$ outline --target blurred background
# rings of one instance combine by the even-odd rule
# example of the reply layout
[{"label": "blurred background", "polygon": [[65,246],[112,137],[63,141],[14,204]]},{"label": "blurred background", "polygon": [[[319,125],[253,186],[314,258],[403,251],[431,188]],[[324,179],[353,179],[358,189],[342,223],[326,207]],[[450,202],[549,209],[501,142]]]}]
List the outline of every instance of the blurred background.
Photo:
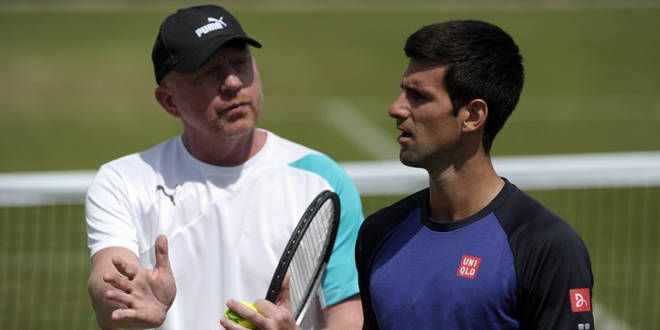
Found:
[{"label": "blurred background", "polygon": [[[265,46],[255,51],[262,79],[266,105],[259,126],[324,152],[341,162],[397,160],[396,128],[386,109],[398,92],[400,79],[407,62],[402,50],[406,37],[424,25],[448,19],[479,19],[495,23],[511,34],[522,50],[527,78],[519,105],[493,146],[494,157],[660,151],[660,2],[654,1],[386,1],[256,0],[212,2],[229,8],[247,32]],[[183,1],[0,1],[0,140],[0,171],[5,178],[18,173],[93,170],[111,159],[148,148],[182,131],[179,122],[162,110],[152,97],[155,86],[150,55],[160,21],[178,8],[199,3]],[[660,187],[651,185],[636,187],[533,190],[532,194],[569,221],[582,236],[590,250],[595,278],[594,297],[601,329],[660,329],[660,250],[657,237],[660,232]],[[89,329],[96,328],[86,289],[89,261],[82,204],[76,201],[63,204],[23,205],[0,205],[0,329]],[[400,194],[363,197],[365,216],[400,198]]]}]

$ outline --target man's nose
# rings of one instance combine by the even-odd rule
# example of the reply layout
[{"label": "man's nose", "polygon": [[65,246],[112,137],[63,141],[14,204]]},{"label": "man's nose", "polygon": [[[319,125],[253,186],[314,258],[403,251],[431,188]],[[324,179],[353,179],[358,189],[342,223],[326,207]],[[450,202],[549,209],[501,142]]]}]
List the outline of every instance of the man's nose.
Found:
[{"label": "man's nose", "polygon": [[225,78],[223,82],[220,87],[220,90],[221,94],[225,94],[234,93],[238,92],[243,86],[243,84],[240,78],[235,73],[231,72],[229,72]]},{"label": "man's nose", "polygon": [[392,118],[405,118],[409,113],[409,106],[405,100],[405,96],[402,91],[394,101],[393,101],[388,110],[388,115]]}]

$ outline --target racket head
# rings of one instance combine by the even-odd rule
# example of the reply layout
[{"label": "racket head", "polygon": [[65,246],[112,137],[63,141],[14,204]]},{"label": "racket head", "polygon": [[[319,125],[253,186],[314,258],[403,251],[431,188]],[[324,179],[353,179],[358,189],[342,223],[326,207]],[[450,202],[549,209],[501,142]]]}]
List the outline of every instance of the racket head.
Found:
[{"label": "racket head", "polygon": [[332,191],[326,190],[317,195],[307,208],[294,230],[278,263],[267,292],[266,299],[275,303],[280,292],[284,278],[287,272],[293,266],[290,285],[291,305],[293,317],[297,320],[315,293],[332,251],[338,228],[340,215],[340,204],[338,195]]}]

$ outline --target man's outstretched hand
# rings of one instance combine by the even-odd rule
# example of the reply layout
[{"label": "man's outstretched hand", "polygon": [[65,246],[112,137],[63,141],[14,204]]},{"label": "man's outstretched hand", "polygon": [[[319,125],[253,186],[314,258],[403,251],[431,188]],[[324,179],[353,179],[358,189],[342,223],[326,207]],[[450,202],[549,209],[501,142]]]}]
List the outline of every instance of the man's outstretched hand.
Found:
[{"label": "man's outstretched hand", "polygon": [[167,312],[173,302],[176,295],[176,287],[168,256],[168,243],[165,235],[159,235],[156,240],[155,247],[156,264],[153,269],[142,268],[137,264],[130,263],[120,257],[113,257],[112,262],[119,274],[105,273],[102,279],[113,287],[105,292],[105,296],[108,300],[116,302],[127,307],[112,311],[111,319],[123,327],[129,327],[148,328],[160,326],[165,320]]}]

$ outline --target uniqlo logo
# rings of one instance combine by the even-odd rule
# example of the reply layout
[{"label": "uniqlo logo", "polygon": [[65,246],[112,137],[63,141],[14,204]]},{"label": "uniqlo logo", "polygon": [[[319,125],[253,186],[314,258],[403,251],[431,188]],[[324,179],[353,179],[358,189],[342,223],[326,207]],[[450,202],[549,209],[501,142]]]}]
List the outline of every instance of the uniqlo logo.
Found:
[{"label": "uniqlo logo", "polygon": [[581,288],[577,289],[570,289],[569,292],[572,312],[586,312],[591,311],[590,295],[589,288]]},{"label": "uniqlo logo", "polygon": [[463,277],[470,279],[475,279],[480,264],[481,258],[467,255],[463,255],[458,268],[456,276]]}]

